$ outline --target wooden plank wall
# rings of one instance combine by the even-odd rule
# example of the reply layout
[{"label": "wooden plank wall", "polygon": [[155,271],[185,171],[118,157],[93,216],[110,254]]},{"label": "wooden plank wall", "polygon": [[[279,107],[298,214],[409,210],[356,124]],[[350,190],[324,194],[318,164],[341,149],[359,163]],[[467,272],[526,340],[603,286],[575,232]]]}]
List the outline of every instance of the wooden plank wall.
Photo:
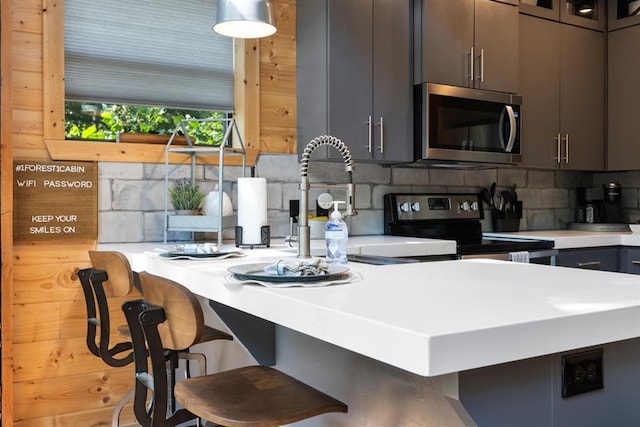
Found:
[{"label": "wooden plank wall", "polygon": [[[12,99],[9,120],[11,133],[5,137],[3,125],[2,152],[2,310],[3,327],[14,327],[9,331],[3,331],[3,400],[2,425],[23,427],[104,426],[109,425],[113,405],[133,385],[133,369],[129,367],[114,369],[107,366],[88,352],[85,343],[85,323],[84,300],[76,272],[89,265],[87,250],[95,247],[96,242],[19,243],[8,247],[5,243],[11,235],[12,202],[5,189],[12,188],[11,167],[13,159],[28,160],[51,160],[44,140],[59,138],[63,87],[56,73],[56,63],[61,63],[60,46],[50,44],[47,34],[62,30],[62,0],[2,0],[2,30],[7,28],[5,17],[11,17],[10,37],[2,37],[3,75],[9,70],[11,93],[7,94],[3,85],[2,117],[7,118],[5,101]],[[296,153],[295,0],[274,0],[278,30],[276,36],[260,41],[260,152]],[[114,304],[115,324],[124,323],[118,304]],[[128,410],[124,420],[134,423],[132,414]],[[4,146],[8,139],[11,147]],[[60,82],[51,86],[50,81]]]},{"label": "wooden plank wall", "polygon": [[[2,380],[0,384],[13,384],[12,360],[13,350],[12,330],[13,326],[13,303],[11,286],[13,282],[13,250],[12,227],[13,220],[12,185],[6,185],[12,182],[12,108],[12,75],[11,71],[12,57],[12,7],[11,0],[0,0],[0,131],[0,201],[1,213],[0,217],[1,283],[2,294],[0,306],[1,316],[0,330],[1,338],[1,352]],[[2,397],[1,414],[10,420],[13,416],[13,402],[12,393],[6,393],[6,389],[11,391],[11,387],[5,388],[5,393],[1,393]]]}]

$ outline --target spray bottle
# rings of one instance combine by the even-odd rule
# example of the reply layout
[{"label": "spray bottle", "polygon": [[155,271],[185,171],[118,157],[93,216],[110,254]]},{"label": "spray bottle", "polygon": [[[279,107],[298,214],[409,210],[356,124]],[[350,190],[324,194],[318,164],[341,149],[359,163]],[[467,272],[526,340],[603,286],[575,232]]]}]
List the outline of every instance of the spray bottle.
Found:
[{"label": "spray bottle", "polygon": [[346,203],[343,201],[333,201],[334,210],[330,213],[330,218],[325,227],[326,257],[326,262],[329,264],[347,264],[347,254],[346,254],[348,235],[348,229],[347,225],[338,209],[338,205],[341,203]]}]

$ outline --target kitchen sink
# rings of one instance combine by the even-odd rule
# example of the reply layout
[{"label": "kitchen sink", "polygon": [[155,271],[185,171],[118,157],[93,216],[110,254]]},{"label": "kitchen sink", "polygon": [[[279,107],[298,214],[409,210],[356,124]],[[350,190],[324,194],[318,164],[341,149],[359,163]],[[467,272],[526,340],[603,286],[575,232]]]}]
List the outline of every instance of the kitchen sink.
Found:
[{"label": "kitchen sink", "polygon": [[410,257],[391,257],[367,255],[348,254],[347,257],[348,261],[373,265],[391,265],[408,263],[412,263],[434,261],[449,259],[454,259],[455,256],[447,255],[440,256]]}]

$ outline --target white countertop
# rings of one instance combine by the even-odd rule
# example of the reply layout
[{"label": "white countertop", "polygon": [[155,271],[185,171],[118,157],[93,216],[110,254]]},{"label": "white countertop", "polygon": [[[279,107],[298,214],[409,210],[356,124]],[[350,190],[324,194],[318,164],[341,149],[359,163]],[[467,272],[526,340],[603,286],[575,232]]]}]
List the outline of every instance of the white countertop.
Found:
[{"label": "white countertop", "polygon": [[247,250],[249,257],[221,260],[193,261],[164,260],[146,256],[142,251],[145,245],[101,245],[99,249],[119,250],[130,256],[134,269],[144,269],[180,282],[197,294],[319,339],[422,376],[433,376],[502,363],[640,336],[640,280],[638,276],[567,268],[484,260],[448,261],[380,266],[350,263],[351,269],[362,274],[364,280],[352,284],[315,288],[266,288],[256,285],[226,285],[221,279],[230,265],[271,261],[294,256],[290,251],[281,251],[276,248]]},{"label": "white countertop", "polygon": [[[373,235],[369,236],[349,236],[348,241],[347,253],[352,254],[372,256],[400,257],[423,256],[454,254],[456,253],[456,242],[452,240],[427,239],[385,235]],[[324,256],[326,252],[326,245],[324,239],[318,240],[311,240],[311,255],[316,256]]]},{"label": "white countertop", "polygon": [[569,230],[545,230],[541,231],[524,231],[508,233],[484,233],[484,237],[502,237],[531,239],[554,240],[556,249],[584,248],[589,247],[624,245],[629,246],[640,246],[640,234],[628,232],[600,232]]}]

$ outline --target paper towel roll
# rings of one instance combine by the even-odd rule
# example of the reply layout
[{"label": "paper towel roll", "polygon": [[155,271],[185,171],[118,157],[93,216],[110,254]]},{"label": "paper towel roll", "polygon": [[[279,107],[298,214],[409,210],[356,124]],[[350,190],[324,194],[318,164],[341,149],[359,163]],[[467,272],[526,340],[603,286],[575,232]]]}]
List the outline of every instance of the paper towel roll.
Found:
[{"label": "paper towel roll", "polygon": [[261,227],[267,225],[267,184],[265,178],[238,178],[238,226],[242,227],[242,244],[261,244]]}]

